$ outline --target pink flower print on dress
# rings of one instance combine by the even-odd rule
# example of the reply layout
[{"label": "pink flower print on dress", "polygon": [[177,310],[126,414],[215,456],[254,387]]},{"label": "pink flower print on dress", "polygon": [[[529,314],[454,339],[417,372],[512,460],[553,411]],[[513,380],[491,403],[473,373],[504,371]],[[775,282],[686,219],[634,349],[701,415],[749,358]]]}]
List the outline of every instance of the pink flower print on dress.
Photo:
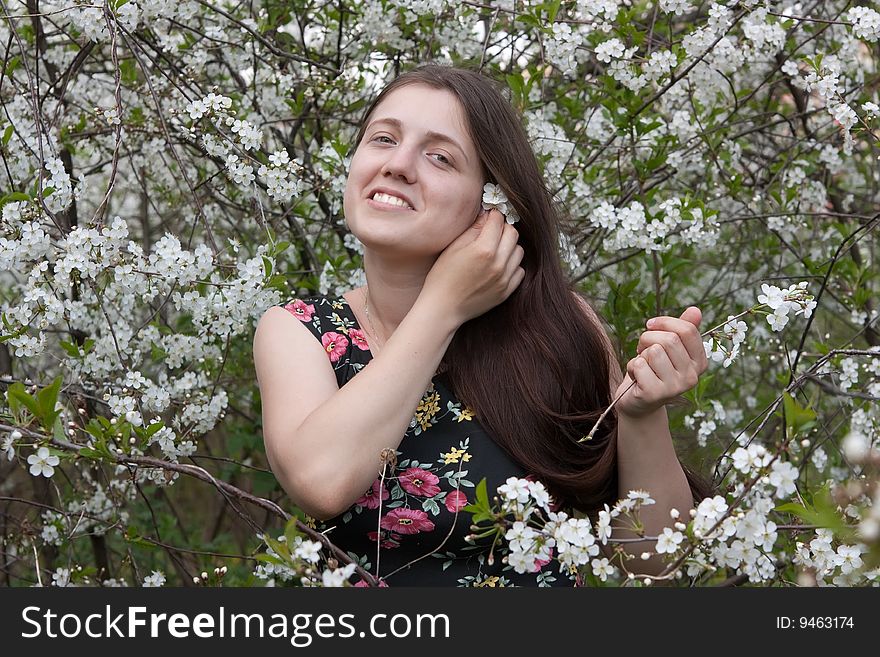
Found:
[{"label": "pink flower print on dress", "polygon": [[400,483],[404,490],[411,494],[427,497],[431,497],[439,493],[441,490],[436,484],[440,481],[437,476],[421,468],[409,468],[400,475],[399,479]]},{"label": "pink flower print on dress", "polygon": [[315,311],[314,305],[304,303],[302,300],[297,299],[292,302],[284,306],[284,309],[291,313],[301,321],[306,322],[310,322]]},{"label": "pink flower print on dress", "polygon": [[369,346],[365,334],[359,329],[349,329],[349,337],[352,343],[356,346],[363,351],[369,350]]},{"label": "pink flower print on dress", "polygon": [[329,332],[322,335],[321,339],[325,350],[327,352],[331,362],[335,363],[344,355],[349,344],[349,340],[344,335],[334,332]]},{"label": "pink flower print on dress", "polygon": [[448,493],[445,498],[445,505],[447,510],[451,513],[455,513],[468,504],[466,495],[459,490],[453,490]]},{"label": "pink flower print on dress", "polygon": [[[369,584],[364,580],[360,580],[354,584],[354,587],[364,587],[369,588]],[[383,580],[379,578],[377,587],[381,588],[383,587],[387,588],[388,587],[387,583]]]},{"label": "pink flower print on dress", "polygon": [[[380,541],[380,547],[387,549],[391,549],[399,547],[400,543],[393,538],[390,538],[387,533],[381,537],[379,532],[372,531],[367,533],[368,540],[375,543],[375,542]],[[390,536],[395,536],[394,534],[390,534]]]},{"label": "pink flower print on dress", "polygon": [[388,499],[390,495],[388,490],[381,483],[381,479],[376,479],[366,493],[355,501],[355,505],[370,509],[377,509],[380,505],[380,495],[379,491],[381,490],[381,500],[384,501]]},{"label": "pink flower print on dress", "polygon": [[426,531],[433,531],[435,527],[434,523],[428,519],[427,515],[424,511],[404,508],[398,508],[393,510],[383,517],[380,523],[380,527],[394,532],[400,534],[414,534]]}]

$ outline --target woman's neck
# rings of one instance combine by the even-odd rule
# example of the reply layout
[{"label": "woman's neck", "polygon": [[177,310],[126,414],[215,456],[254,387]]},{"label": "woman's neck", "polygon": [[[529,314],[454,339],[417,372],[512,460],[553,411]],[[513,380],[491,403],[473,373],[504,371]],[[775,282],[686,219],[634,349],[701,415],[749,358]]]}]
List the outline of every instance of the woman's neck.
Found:
[{"label": "woman's neck", "polygon": [[411,309],[419,295],[435,258],[429,261],[414,261],[390,260],[368,249],[364,253],[364,266],[367,278],[367,285],[369,318],[379,335],[377,337],[383,342],[387,340]]}]

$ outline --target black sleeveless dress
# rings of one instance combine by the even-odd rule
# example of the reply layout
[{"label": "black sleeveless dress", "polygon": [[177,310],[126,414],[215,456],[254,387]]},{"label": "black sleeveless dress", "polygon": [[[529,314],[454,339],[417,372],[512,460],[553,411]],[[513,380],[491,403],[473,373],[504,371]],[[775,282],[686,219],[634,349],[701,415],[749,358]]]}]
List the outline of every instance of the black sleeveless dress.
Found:
[{"label": "black sleeveless dress", "polygon": [[[366,570],[389,586],[573,586],[574,582],[553,560],[532,574],[519,574],[502,562],[496,545],[494,564],[488,564],[491,543],[468,544],[464,539],[470,532],[471,514],[460,509],[474,500],[475,486],[485,477],[490,500],[507,477],[525,477],[528,473],[502,450],[481,427],[472,410],[465,407],[454,397],[444,374],[437,374],[415,410],[410,424],[398,448],[395,463],[345,513],[316,526]],[[335,371],[338,385],[342,387],[373,358],[365,335],[345,298],[314,295],[291,300],[281,305],[301,321],[322,344]]]}]

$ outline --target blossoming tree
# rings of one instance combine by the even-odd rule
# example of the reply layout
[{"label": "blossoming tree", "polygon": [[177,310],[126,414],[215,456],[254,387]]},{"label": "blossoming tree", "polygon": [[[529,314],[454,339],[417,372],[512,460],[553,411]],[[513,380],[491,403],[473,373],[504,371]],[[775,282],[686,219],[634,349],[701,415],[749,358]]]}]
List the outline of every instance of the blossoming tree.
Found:
[{"label": "blossoming tree", "polygon": [[[698,302],[710,328],[703,336],[713,365],[690,396],[692,407],[672,409],[673,433],[694,464],[712,471],[719,492],[689,514],[675,512],[654,544],[669,566],[659,577],[679,584],[866,585],[880,581],[880,503],[877,399],[880,395],[880,336],[877,331],[878,87],[880,16],[876,2],[624,0],[446,2],[431,0],[225,2],[221,0],[11,0],[2,4],[0,91],[0,306],[2,582],[17,585],[152,585],[190,583],[341,585],[361,566],[291,512],[265,463],[249,340],[256,320],[267,307],[301,291],[336,292],[362,283],[361,250],[340,217],[347,151],[366,101],[383,82],[410,64],[435,61],[478,66],[507,82],[554,194],[572,218],[558,246],[574,280],[597,301],[625,353],[633,353],[643,319]],[[483,538],[495,536],[510,569],[526,573],[549,561],[595,585],[639,585],[657,579],[633,575],[624,542],[615,542],[612,519],[639,526],[638,509],[652,502],[649,491],[635,491],[593,520],[554,513],[541,483],[511,480],[500,488],[498,505],[483,487],[467,510]],[[613,560],[599,555],[599,543],[617,545]]]}]

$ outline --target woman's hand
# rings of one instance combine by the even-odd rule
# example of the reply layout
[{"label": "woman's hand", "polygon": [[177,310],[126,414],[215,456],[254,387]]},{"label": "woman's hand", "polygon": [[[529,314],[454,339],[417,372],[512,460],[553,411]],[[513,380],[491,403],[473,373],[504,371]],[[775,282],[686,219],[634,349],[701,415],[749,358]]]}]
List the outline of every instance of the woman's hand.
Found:
[{"label": "woman's hand", "polygon": [[640,336],[637,351],[640,355],[629,361],[626,367],[626,375],[615,393],[615,399],[635,381],[635,385],[625,393],[616,405],[618,413],[635,418],[647,415],[659,409],[679,395],[695,386],[699,377],[708,368],[708,361],[698,327],[702,318],[699,308],[692,306],[686,309],[680,318],[664,316],[649,320],[649,329]]},{"label": "woman's hand", "polygon": [[420,296],[430,296],[433,302],[443,305],[459,325],[482,314],[506,300],[524,278],[526,272],[519,265],[523,258],[524,250],[517,242],[519,233],[512,225],[507,224],[502,214],[494,209],[487,212],[482,210],[476,217],[474,223],[441,252],[427,276]]}]

